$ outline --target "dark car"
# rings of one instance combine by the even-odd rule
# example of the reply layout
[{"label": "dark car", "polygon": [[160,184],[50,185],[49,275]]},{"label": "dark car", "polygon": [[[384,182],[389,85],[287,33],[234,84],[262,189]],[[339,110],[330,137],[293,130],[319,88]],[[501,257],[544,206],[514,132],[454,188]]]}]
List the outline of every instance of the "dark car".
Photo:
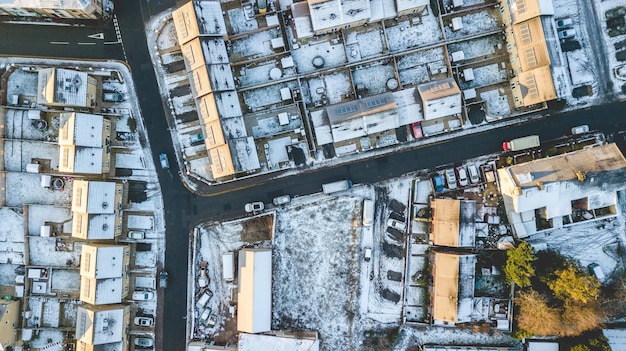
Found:
[{"label": "dark car", "polygon": [[167,288],[168,274],[166,271],[161,271],[159,275],[159,284],[161,288]]}]

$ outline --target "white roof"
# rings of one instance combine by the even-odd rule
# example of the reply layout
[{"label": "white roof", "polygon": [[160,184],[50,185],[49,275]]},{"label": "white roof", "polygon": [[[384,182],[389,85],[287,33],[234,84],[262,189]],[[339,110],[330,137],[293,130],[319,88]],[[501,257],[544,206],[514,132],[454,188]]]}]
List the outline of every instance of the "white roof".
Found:
[{"label": "white roof", "polygon": [[74,169],[74,173],[97,174],[102,174],[103,148],[80,147],[75,148]]},{"label": "white roof", "polygon": [[527,351],[559,351],[559,346],[558,342],[536,341],[529,341]]},{"label": "white roof", "polygon": [[305,339],[283,336],[241,333],[239,337],[238,350],[243,351],[271,350],[274,351],[319,351],[319,339]]},{"label": "white roof", "polygon": [[55,68],[48,70],[40,70],[39,75],[40,85],[39,83],[40,95],[42,85],[50,78],[49,74],[52,73],[54,78],[54,92],[53,101],[48,101],[67,105],[80,106],[90,106],[87,102],[87,89],[88,75],[86,72],[82,72],[60,68]]},{"label": "white roof", "polygon": [[123,278],[117,278],[112,278],[100,279],[96,280],[95,305],[122,303]]},{"label": "white roof", "polygon": [[89,215],[88,219],[88,223],[87,240],[98,240],[115,239],[115,215],[111,214],[102,214],[100,215]]},{"label": "white roof", "polygon": [[122,277],[124,270],[123,264],[124,260],[124,246],[102,246],[97,248],[95,279],[109,278]]},{"label": "white roof", "polygon": [[393,93],[394,100],[398,106],[397,108],[398,116],[397,114],[398,126],[394,128],[404,125],[408,125],[417,122],[423,121],[424,119],[421,106],[416,97],[417,92],[415,87],[398,91]]},{"label": "white roof", "polygon": [[428,0],[396,0],[398,9],[398,12],[400,12],[420,7],[429,5],[430,1]]},{"label": "white roof", "polygon": [[333,138],[329,122],[324,110],[318,110],[310,112],[312,122],[314,127],[316,143],[319,146],[333,143]]},{"label": "white roof", "polygon": [[232,161],[236,171],[241,172],[256,170],[260,168],[260,163],[257,152],[250,152],[250,150],[256,150],[253,137],[245,137],[243,138],[229,139],[228,142],[232,157]]},{"label": "white roof", "polygon": [[385,18],[394,18],[397,16],[396,5],[395,0],[371,0],[370,2],[371,16],[369,22],[375,22]]},{"label": "white roof", "polygon": [[322,30],[364,20],[369,19],[371,15],[369,0],[328,0],[313,3],[309,0],[309,7],[312,24],[314,31]]},{"label": "white roof", "polygon": [[[113,214],[115,211],[115,182],[90,181],[88,185],[87,206],[87,213],[92,214]],[[99,149],[101,155],[101,149]]]},{"label": "white roof", "polygon": [[61,9],[62,10],[75,10],[86,9],[94,6],[99,1],[95,0],[28,0],[26,5],[24,0],[4,0],[0,3],[0,7],[5,7],[10,8],[21,7],[25,6],[29,8]]},{"label": "white roof", "polygon": [[214,38],[201,37],[200,41],[204,55],[205,63],[210,64],[229,64],[229,59],[224,40],[222,37],[212,37]]},{"label": "white roof", "polygon": [[225,35],[227,34],[225,22],[220,3],[216,1],[194,1],[194,5],[200,34],[211,35]]},{"label": "white roof", "polygon": [[271,293],[272,271],[272,254],[271,249],[242,249],[239,253],[239,275],[237,329],[242,332],[253,333],[267,332],[271,330],[271,310],[272,302]]},{"label": "white roof", "polygon": [[[123,330],[126,326],[124,323],[124,309],[122,308],[111,310],[98,311],[94,312],[94,316],[93,320],[90,320],[88,310],[79,306],[77,309],[77,315],[76,336],[78,340],[85,341],[91,341],[95,345],[99,345],[123,341]],[[93,340],[81,340],[83,336],[93,324]]]},{"label": "white roof", "polygon": [[626,329],[603,329],[602,331],[604,335],[608,340],[608,343],[612,350],[626,350]]},{"label": "white roof", "polygon": [[102,147],[103,145],[102,135],[103,131],[103,116],[83,113],[76,113],[74,120],[74,145],[86,147]]},{"label": "white roof", "polygon": [[458,94],[441,97],[437,99],[424,102],[423,104],[425,119],[430,120],[436,119],[444,117],[456,115],[461,113],[461,93]]},{"label": "white roof", "polygon": [[226,64],[212,64],[207,66],[211,85],[214,91],[226,91],[231,90],[235,88],[235,84],[230,65]]},{"label": "white roof", "polygon": [[218,111],[220,118],[226,118],[241,117],[243,113],[242,112],[239,100],[238,99],[236,91],[227,91],[219,93],[214,93],[215,100]]}]

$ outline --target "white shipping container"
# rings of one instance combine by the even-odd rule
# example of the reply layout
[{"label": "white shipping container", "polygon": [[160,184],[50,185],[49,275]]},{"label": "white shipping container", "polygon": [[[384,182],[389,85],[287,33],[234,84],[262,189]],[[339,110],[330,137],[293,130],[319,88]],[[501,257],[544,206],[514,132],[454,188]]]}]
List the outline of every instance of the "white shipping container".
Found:
[{"label": "white shipping container", "polygon": [[365,199],[363,202],[363,207],[362,220],[363,226],[371,226],[374,218],[375,204],[373,200]]},{"label": "white shipping container", "polygon": [[223,254],[223,277],[225,281],[229,282],[234,280],[234,253],[232,252],[228,252]]}]

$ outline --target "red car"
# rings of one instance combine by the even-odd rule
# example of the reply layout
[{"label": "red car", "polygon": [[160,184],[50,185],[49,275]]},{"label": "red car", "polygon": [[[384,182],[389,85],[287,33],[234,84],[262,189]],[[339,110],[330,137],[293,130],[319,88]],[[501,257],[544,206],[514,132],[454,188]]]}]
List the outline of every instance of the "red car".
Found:
[{"label": "red car", "polygon": [[423,133],[422,131],[420,122],[414,122],[412,125],[412,129],[413,135],[415,139],[418,139],[423,137]]}]

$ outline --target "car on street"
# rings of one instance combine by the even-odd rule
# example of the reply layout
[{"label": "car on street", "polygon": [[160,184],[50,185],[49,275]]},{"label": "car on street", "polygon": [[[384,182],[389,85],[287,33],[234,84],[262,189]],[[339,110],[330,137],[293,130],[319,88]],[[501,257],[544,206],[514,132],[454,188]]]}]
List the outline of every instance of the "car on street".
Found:
[{"label": "car on street", "polygon": [[292,198],[288,195],[280,195],[282,196],[275,197],[273,200],[273,204],[277,206],[283,205],[289,203],[291,199]]},{"label": "car on street", "polygon": [[465,168],[466,167],[460,166],[458,167],[457,168],[458,182],[459,186],[463,187],[468,185],[468,181],[467,172]]},{"label": "car on street", "polygon": [[154,319],[150,317],[135,317],[134,320],[134,324],[138,326],[149,327],[153,326],[154,324]]},{"label": "car on street", "polygon": [[135,337],[134,340],[134,345],[138,346],[147,347],[152,347],[154,344],[154,342],[152,338],[144,337]]},{"label": "car on street", "polygon": [[145,238],[145,234],[143,231],[131,230],[130,232],[129,230],[127,237],[130,239],[140,240]]},{"label": "car on street", "polygon": [[139,301],[143,301],[152,300],[154,297],[154,293],[151,291],[134,291],[132,297],[133,300]]},{"label": "car on street", "polygon": [[168,282],[168,272],[166,271],[161,271],[159,275],[159,286],[162,288],[167,288]]},{"label": "car on street", "polygon": [[449,169],[445,170],[445,176],[448,187],[448,189],[452,190],[457,188],[458,187],[455,173],[453,169]]},{"label": "car on street", "polygon": [[244,207],[245,211],[249,213],[255,213],[263,211],[265,206],[263,202],[258,201],[256,202],[246,203]]},{"label": "car on street", "polygon": [[589,132],[589,126],[587,125],[582,125],[574,127],[571,129],[571,133],[572,135],[576,135],[583,134]]},{"label": "car on street", "polygon": [[389,218],[387,221],[387,226],[403,232],[404,231],[406,230],[406,225],[405,223],[392,218]]},{"label": "car on street", "polygon": [[160,163],[162,168],[163,169],[165,170],[170,168],[169,162],[167,154],[163,153],[162,152],[159,156]]},{"label": "car on street", "polygon": [[365,262],[370,261],[372,252],[370,247],[366,247],[364,250],[364,260],[367,261]]}]

